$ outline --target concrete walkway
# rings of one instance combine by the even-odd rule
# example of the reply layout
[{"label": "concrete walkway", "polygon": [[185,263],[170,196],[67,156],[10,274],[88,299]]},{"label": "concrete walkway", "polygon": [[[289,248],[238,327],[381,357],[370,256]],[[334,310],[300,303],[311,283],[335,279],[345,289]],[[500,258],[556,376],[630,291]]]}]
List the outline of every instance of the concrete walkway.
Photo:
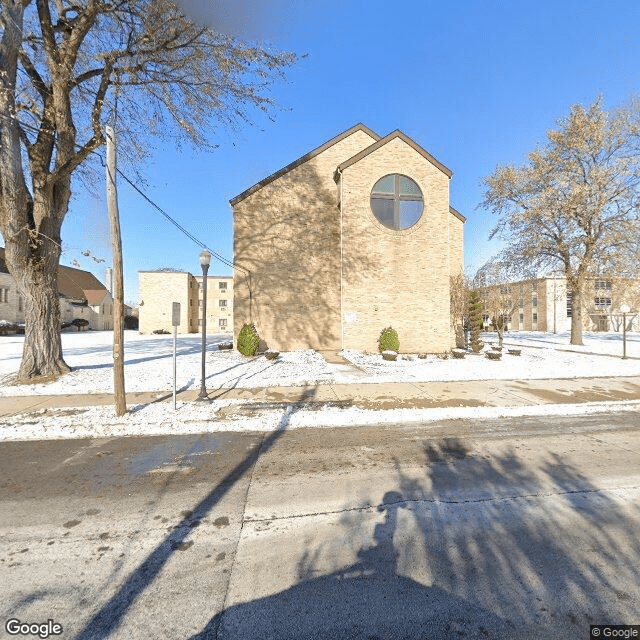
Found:
[{"label": "concrete walkway", "polygon": [[[596,377],[564,379],[415,382],[364,384],[359,383],[343,384],[326,383],[299,387],[229,388],[209,389],[209,399],[244,400],[247,409],[262,409],[274,406],[302,403],[319,406],[352,406],[369,409],[472,407],[526,406],[548,404],[567,404],[640,400],[640,376],[601,378]],[[65,394],[0,397],[0,418],[44,408],[56,408],[109,405],[113,403],[112,394]],[[172,391],[127,393],[127,406],[157,402],[172,402]],[[199,389],[191,389],[178,394],[179,401],[196,401]]]}]

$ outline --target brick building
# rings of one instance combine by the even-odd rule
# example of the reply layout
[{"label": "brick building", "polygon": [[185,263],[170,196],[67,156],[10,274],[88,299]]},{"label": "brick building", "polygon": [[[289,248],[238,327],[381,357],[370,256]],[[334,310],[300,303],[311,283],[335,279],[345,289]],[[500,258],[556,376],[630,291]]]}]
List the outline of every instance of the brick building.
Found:
[{"label": "brick building", "polygon": [[[188,272],[158,271],[139,271],[139,333],[148,334],[156,330],[172,331],[172,302],[181,303],[181,322],[178,328],[178,333],[196,333],[201,330],[202,290],[203,276],[195,276]],[[233,321],[233,279],[229,276],[207,276],[207,333],[226,333],[232,331]]]},{"label": "brick building", "polygon": [[[492,286],[483,297],[500,301],[496,308],[512,311],[507,319],[509,330],[560,332],[570,330],[573,311],[573,296],[567,286],[566,278],[559,276],[550,276]],[[602,277],[593,277],[588,280],[583,295],[583,307],[582,311],[583,329],[587,331],[622,331],[622,317],[620,306],[625,302],[632,311],[627,317],[627,329],[632,330],[640,330],[640,320],[637,314],[640,307],[640,281]]]},{"label": "brick building", "polygon": [[450,315],[450,276],[463,270],[463,216],[449,205],[449,186],[451,171],[399,130],[383,138],[360,123],[231,199],[234,223],[234,333],[236,337],[244,322],[252,322],[270,347],[283,350],[306,348],[333,350],[348,348],[375,351],[380,332],[389,325],[398,331],[402,352],[443,352],[455,344]]},{"label": "brick building", "polygon": [[[76,319],[87,319],[89,329],[96,330],[113,330],[113,299],[106,286],[97,279],[92,273],[82,270],[60,265],[58,269],[58,286],[60,301],[61,323],[69,323]],[[17,288],[15,281],[9,272],[5,262],[5,249],[0,247],[0,321],[4,320],[9,323],[24,323],[24,301]]]}]

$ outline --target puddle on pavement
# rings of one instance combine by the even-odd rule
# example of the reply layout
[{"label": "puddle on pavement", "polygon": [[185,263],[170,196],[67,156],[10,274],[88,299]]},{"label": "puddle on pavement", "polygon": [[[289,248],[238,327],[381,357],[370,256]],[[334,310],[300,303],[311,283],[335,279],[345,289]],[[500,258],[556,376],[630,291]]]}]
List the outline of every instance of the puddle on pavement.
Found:
[{"label": "puddle on pavement", "polygon": [[214,434],[208,434],[203,436],[178,438],[172,438],[170,442],[163,440],[151,443],[149,448],[136,454],[127,460],[128,471],[133,476],[140,477],[152,472],[161,472],[163,469],[177,471],[182,469],[187,470],[195,463],[198,456],[214,453],[227,443],[228,437]]}]

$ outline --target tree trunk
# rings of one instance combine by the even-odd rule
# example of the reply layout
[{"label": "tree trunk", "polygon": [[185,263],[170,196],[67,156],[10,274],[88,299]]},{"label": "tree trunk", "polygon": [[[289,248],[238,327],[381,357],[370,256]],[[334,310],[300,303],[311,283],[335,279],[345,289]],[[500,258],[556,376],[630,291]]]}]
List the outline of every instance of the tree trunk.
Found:
[{"label": "tree trunk", "polygon": [[61,247],[51,240],[46,239],[26,253],[16,242],[7,241],[6,256],[8,269],[15,279],[25,304],[25,336],[22,360],[18,373],[18,382],[34,383],[41,379],[51,379],[71,370],[63,359],[60,333],[61,319],[57,281],[57,271]]},{"label": "tree trunk", "polygon": [[573,288],[572,303],[571,332],[570,345],[583,345],[582,333],[583,329],[582,314],[583,310],[582,299],[582,285],[578,285]]},{"label": "tree trunk", "polygon": [[[26,383],[38,382],[38,378],[51,379],[71,370],[63,359],[60,333],[61,317],[57,277],[59,260],[61,251],[60,241],[59,224],[48,217],[37,230],[32,228],[24,229],[18,234],[5,234],[5,255],[8,271],[15,280],[18,290],[24,301],[25,323],[25,335],[22,360],[17,376],[19,382]],[[27,204],[28,209],[32,208],[32,204]],[[33,218],[29,215],[30,220],[33,225]]]}]

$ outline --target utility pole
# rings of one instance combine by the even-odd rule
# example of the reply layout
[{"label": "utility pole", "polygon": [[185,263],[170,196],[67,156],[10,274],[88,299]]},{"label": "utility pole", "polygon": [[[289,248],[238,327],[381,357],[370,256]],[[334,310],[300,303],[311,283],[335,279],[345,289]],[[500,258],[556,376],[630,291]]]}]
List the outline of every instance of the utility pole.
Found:
[{"label": "utility pole", "polygon": [[113,298],[114,302],[113,317],[114,321],[113,334],[114,383],[116,416],[123,416],[126,412],[126,403],[124,373],[124,305],[122,248],[116,184],[116,157],[115,134],[113,127],[106,125],[107,173],[107,203],[111,234],[113,262]]}]

